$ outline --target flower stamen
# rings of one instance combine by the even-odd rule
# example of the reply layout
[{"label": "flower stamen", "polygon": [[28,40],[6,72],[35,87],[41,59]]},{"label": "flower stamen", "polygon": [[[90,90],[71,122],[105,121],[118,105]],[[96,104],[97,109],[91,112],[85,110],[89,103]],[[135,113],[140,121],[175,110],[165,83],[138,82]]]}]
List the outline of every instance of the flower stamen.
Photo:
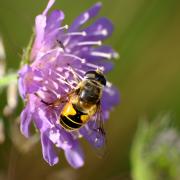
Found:
[{"label": "flower stamen", "polygon": [[60,31],[66,29],[66,31],[69,27],[67,24],[57,29]]},{"label": "flower stamen", "polygon": [[96,35],[100,35],[107,36],[108,34],[108,30],[107,29],[103,29],[98,31],[97,31],[93,34]]},{"label": "flower stamen", "polygon": [[83,36],[83,37],[87,36],[87,33],[84,31],[80,32],[73,32],[67,33],[63,36],[67,36],[67,37],[64,41],[64,46],[67,46],[70,41],[71,38],[69,37],[74,36]]},{"label": "flower stamen", "polygon": [[69,27],[67,24],[63,26],[55,29],[54,30],[49,32],[48,35],[48,36],[58,32],[58,31],[67,30]]},{"label": "flower stamen", "polygon": [[102,52],[95,51],[91,52],[92,57],[93,56],[96,56],[105,58],[110,59],[112,58],[112,54],[110,53],[104,53]]},{"label": "flower stamen", "polygon": [[56,74],[60,77],[58,78],[57,79],[57,80],[65,84],[66,84],[72,88],[74,88],[74,86],[63,76],[59,74]]},{"label": "flower stamen", "polygon": [[88,34],[84,31],[80,32],[72,32],[65,34],[68,36],[86,36]]},{"label": "flower stamen", "polygon": [[102,42],[100,41],[83,41],[85,42],[81,42],[77,43],[77,46],[81,46],[92,45],[96,45],[101,46],[102,44]]},{"label": "flower stamen", "polygon": [[104,67],[90,63],[86,63],[86,66],[96,69],[101,69],[101,71],[104,71]]},{"label": "flower stamen", "polygon": [[86,61],[86,60],[75,55],[71,54],[63,54],[63,56],[67,57],[71,57],[75,59],[82,61],[80,62],[84,64]]}]

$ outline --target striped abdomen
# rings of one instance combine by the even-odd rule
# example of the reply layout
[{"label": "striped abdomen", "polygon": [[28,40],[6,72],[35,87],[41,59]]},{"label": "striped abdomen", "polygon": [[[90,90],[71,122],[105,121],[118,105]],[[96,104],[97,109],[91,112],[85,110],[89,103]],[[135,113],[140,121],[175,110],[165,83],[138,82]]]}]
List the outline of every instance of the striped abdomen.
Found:
[{"label": "striped abdomen", "polygon": [[66,104],[63,109],[60,117],[60,123],[63,128],[69,131],[77,130],[78,129],[83,125],[89,120],[89,115],[79,110],[78,109],[75,105],[69,102],[69,103]]}]

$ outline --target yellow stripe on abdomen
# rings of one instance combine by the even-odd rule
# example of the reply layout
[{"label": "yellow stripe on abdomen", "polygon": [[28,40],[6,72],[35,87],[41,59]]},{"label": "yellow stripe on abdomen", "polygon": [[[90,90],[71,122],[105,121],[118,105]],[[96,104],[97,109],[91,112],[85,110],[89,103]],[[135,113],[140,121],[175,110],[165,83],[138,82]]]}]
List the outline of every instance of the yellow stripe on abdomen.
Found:
[{"label": "yellow stripe on abdomen", "polygon": [[65,116],[72,115],[76,115],[76,111],[73,106],[72,103],[67,103],[64,107],[62,111],[62,114]]}]

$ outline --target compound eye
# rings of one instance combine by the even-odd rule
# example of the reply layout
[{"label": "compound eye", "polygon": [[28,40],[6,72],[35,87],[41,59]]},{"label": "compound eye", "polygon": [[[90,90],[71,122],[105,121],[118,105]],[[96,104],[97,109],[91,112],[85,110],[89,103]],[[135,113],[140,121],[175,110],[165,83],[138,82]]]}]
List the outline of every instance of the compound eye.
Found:
[{"label": "compound eye", "polygon": [[92,79],[96,78],[95,77],[95,75],[93,74],[87,74],[85,77]]},{"label": "compound eye", "polygon": [[102,74],[98,74],[96,77],[96,80],[99,82],[104,86],[106,86],[106,79],[105,78]]},{"label": "compound eye", "polygon": [[88,71],[85,75],[86,78],[89,79],[95,79],[96,77],[96,72],[94,71]]},{"label": "compound eye", "polygon": [[85,75],[85,77],[86,79],[90,79],[95,80],[102,84],[104,86],[106,86],[106,80],[103,74],[99,73],[95,71],[88,71]]},{"label": "compound eye", "polygon": [[105,86],[106,86],[106,80],[103,76],[103,78],[101,78],[101,84]]}]

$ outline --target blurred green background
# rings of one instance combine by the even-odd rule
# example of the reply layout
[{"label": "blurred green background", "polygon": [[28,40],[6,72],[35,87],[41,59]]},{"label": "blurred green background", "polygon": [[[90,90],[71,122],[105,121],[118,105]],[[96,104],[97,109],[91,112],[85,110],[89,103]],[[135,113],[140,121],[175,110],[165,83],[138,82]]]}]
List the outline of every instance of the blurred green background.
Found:
[{"label": "blurred green background", "polygon": [[[115,27],[114,35],[104,43],[112,45],[120,54],[120,59],[114,60],[115,68],[107,77],[120,89],[121,95],[121,104],[111,113],[111,117],[106,125],[108,142],[108,153],[103,159],[99,159],[87,143],[83,141],[84,150],[86,155],[85,166],[78,170],[72,169],[66,162],[62,151],[60,154],[60,163],[54,167],[51,167],[45,163],[42,157],[40,143],[35,144],[27,153],[21,153],[16,143],[16,139],[12,141],[11,137],[12,133],[8,125],[13,122],[13,118],[5,119],[7,129],[6,134],[6,141],[0,145],[0,179],[19,179],[34,180],[39,179],[51,180],[55,179],[70,180],[79,180],[84,179],[89,180],[93,179],[112,180],[130,179],[130,166],[129,153],[139,117],[143,116],[154,117],[158,112],[165,111],[169,111],[173,112],[177,119],[180,119],[180,80],[180,11],[180,1],[178,0],[111,0],[102,0],[103,6],[100,16],[105,16],[111,19]],[[31,35],[35,16],[41,12],[46,7],[47,0],[13,0],[0,0],[0,33],[3,39],[6,52],[7,71],[17,70],[19,66],[22,52],[22,50],[27,44]],[[70,24],[76,16],[91,6],[96,1],[92,0],[87,1],[79,0],[57,0],[54,9],[62,9],[66,15],[65,23]],[[1,91],[0,106],[2,115],[3,108],[6,104],[6,93]],[[18,109],[13,116],[18,115],[22,106],[21,104]],[[18,135],[22,142],[27,142],[24,138]],[[177,125],[180,124],[177,120]]]}]

